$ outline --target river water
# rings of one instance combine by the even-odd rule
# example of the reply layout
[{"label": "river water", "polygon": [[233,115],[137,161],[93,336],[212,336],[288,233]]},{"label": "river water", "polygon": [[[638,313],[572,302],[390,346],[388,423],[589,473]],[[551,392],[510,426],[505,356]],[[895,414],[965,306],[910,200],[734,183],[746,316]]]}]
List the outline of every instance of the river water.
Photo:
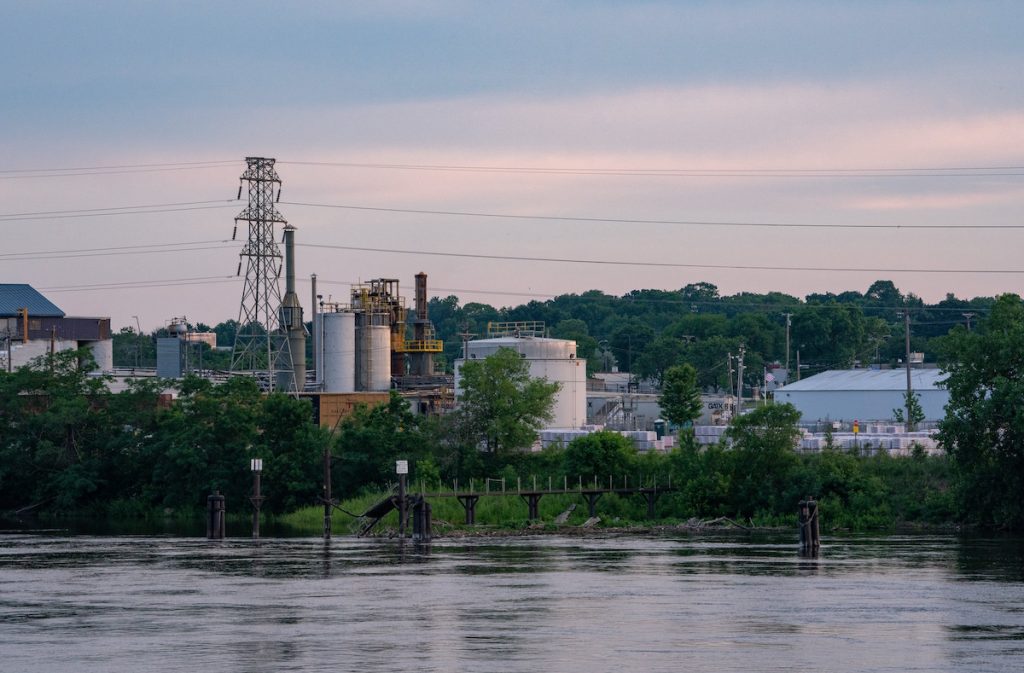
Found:
[{"label": "river water", "polygon": [[976,539],[929,535],[829,538],[817,559],[799,558],[791,536],[617,536],[443,539],[426,547],[389,540],[283,538],[210,542],[203,539],[156,536],[99,536],[14,532],[0,534],[0,672],[166,672],[407,671],[579,672],[628,671],[1024,671],[1024,541],[1018,538]]}]

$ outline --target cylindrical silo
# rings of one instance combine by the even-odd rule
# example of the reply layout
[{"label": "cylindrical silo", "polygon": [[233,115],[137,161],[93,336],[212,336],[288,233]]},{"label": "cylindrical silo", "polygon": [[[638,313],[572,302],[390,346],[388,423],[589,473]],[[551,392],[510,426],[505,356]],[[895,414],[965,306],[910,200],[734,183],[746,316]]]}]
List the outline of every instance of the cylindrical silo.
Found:
[{"label": "cylindrical silo", "polygon": [[320,314],[320,321],[323,327],[323,392],[340,393],[355,392],[355,314],[350,312],[338,312]]},{"label": "cylindrical silo", "polygon": [[358,342],[359,346],[359,370],[358,389],[362,391],[385,391],[390,389],[391,377],[391,368],[390,327],[386,325],[365,325],[359,328],[361,332]]},{"label": "cylindrical silo", "polygon": [[105,339],[88,343],[88,347],[95,360],[98,371],[106,373],[113,371],[113,341],[109,339]]},{"label": "cylindrical silo", "polygon": [[[507,348],[517,352],[529,364],[529,375],[533,378],[545,378],[550,383],[559,383],[559,390],[555,396],[552,411],[552,418],[547,427],[552,428],[577,428],[586,423],[586,360],[576,358],[576,342],[569,340],[527,337],[501,337],[467,342],[469,361],[481,360],[496,353],[500,348]],[[456,390],[461,384],[460,368],[464,360],[459,359],[456,363]]]}]

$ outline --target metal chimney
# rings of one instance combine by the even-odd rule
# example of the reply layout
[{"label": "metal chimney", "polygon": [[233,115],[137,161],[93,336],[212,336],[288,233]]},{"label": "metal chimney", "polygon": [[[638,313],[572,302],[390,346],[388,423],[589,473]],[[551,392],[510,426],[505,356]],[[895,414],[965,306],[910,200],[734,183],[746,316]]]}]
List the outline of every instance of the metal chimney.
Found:
[{"label": "metal chimney", "polygon": [[306,362],[305,333],[302,308],[295,289],[295,264],[294,241],[295,226],[285,225],[284,231],[286,278],[286,291],[281,303],[280,316],[281,325],[287,336],[291,361],[291,369],[283,372],[282,388],[289,391],[301,392],[305,385]]}]

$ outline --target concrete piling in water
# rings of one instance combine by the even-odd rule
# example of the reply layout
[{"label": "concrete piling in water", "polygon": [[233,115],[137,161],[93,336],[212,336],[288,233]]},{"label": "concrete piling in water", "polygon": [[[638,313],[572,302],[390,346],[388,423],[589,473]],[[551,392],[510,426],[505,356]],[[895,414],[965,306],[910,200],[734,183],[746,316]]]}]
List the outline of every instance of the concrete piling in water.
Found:
[{"label": "concrete piling in water", "polygon": [[207,497],[207,539],[223,539],[225,536],[226,526],[225,522],[226,512],[225,496],[221,495],[219,491],[216,491]]}]

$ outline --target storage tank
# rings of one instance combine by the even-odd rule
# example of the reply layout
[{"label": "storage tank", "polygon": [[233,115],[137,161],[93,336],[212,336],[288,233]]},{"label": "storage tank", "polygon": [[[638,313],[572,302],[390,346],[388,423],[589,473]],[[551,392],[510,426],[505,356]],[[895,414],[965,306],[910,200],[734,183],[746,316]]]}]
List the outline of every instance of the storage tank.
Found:
[{"label": "storage tank", "polygon": [[[576,341],[536,337],[500,337],[467,342],[469,361],[483,359],[495,353],[501,348],[509,348],[520,354],[529,364],[529,375],[533,378],[546,378],[548,382],[557,382],[560,387],[555,396],[552,419],[547,428],[578,428],[586,423],[586,361],[576,358]],[[460,389],[460,371],[463,360],[456,360],[456,391]]]},{"label": "storage tank", "polygon": [[391,333],[389,325],[377,325],[371,324],[357,327],[358,367],[358,378],[357,383],[359,391],[385,391],[390,389],[391,379]]},{"label": "storage tank", "polygon": [[323,371],[323,391],[333,393],[348,393],[355,392],[355,314],[350,312],[320,313],[319,320],[323,328],[322,339],[323,355],[321,359]]},{"label": "storage tank", "polygon": [[109,339],[104,339],[98,341],[88,342],[88,347],[96,363],[98,371],[106,373],[113,371],[113,341]]}]

